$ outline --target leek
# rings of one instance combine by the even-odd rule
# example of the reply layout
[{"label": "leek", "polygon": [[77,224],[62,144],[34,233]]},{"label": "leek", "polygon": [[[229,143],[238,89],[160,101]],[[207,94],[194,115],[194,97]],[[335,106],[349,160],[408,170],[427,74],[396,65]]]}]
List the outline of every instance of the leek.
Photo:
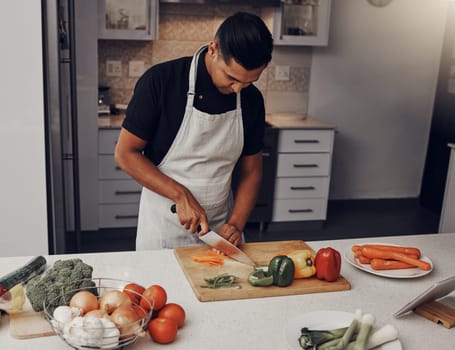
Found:
[{"label": "leek", "polygon": [[315,349],[319,345],[325,343],[334,339],[338,339],[342,337],[346,331],[348,327],[341,328],[330,330],[311,330],[306,327],[301,329],[301,335],[299,338],[299,343],[303,350]]}]

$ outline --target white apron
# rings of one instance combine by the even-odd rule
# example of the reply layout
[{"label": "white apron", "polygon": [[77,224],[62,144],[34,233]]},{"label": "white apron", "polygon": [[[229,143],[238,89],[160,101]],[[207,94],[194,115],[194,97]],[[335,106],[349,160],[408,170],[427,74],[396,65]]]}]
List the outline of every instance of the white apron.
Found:
[{"label": "white apron", "polygon": [[[181,126],[168,152],[158,166],[161,171],[189,189],[201,206],[205,209],[209,222],[209,227],[216,231],[225,223],[232,206],[231,177],[233,168],[243,149],[243,126],[239,92],[236,97],[236,109],[222,114],[211,115],[200,111],[193,107],[198,59],[205,46],[198,50],[192,60],[189,75],[189,88],[185,112]],[[197,234],[192,234],[181,225],[176,214],[171,213],[170,208],[173,203],[170,199],[159,195],[143,187],[140,202],[136,246],[136,250],[171,248],[193,244],[201,244]]]}]

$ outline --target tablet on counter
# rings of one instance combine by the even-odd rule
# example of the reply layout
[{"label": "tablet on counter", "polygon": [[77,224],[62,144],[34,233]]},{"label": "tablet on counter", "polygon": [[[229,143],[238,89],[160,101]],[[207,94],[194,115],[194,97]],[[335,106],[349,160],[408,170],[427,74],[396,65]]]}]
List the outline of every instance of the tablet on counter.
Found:
[{"label": "tablet on counter", "polygon": [[394,313],[394,316],[398,318],[408,312],[413,310],[419,306],[436,300],[445,296],[449,294],[455,290],[455,276],[445,279],[434,284],[408,303],[398,311]]}]

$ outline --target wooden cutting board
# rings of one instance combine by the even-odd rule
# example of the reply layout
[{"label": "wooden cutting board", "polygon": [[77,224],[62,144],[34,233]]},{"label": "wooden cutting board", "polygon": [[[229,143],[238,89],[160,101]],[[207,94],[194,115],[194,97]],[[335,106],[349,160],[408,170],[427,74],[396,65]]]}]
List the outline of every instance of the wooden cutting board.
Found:
[{"label": "wooden cutting board", "polygon": [[[253,269],[252,267],[235,261],[231,259],[226,259],[223,266],[208,266],[192,261],[191,256],[197,253],[203,253],[207,251],[208,246],[188,246],[175,248],[175,255],[198,300],[203,302],[208,301],[216,301],[255,298],[327,292],[349,290],[351,284],[341,275],[337,281],[331,282],[323,281],[319,280],[315,277],[294,280],[290,286],[286,287],[268,286],[270,287],[255,287],[250,285],[247,280],[248,275]],[[299,240],[289,241],[246,243],[239,247],[258,265],[268,265],[268,262],[279,252],[294,249],[313,249],[303,241]],[[239,277],[238,283],[243,287],[239,289],[231,288],[221,288],[217,289],[203,288],[200,286],[205,284],[204,278],[213,277],[223,273],[227,273]]]},{"label": "wooden cutting board", "polygon": [[24,311],[24,312],[17,313],[9,315],[9,319],[10,335],[17,339],[27,339],[55,335],[49,323],[45,320],[43,312]]}]

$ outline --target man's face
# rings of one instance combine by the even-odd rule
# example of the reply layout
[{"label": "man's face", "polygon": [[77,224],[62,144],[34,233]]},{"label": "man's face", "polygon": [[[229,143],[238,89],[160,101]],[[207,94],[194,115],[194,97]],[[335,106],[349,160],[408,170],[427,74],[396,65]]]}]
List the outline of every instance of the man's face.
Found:
[{"label": "man's face", "polygon": [[247,70],[244,68],[233,59],[227,65],[224,61],[220,51],[216,42],[212,41],[209,45],[207,54],[205,58],[205,62],[213,83],[218,89],[223,94],[239,93],[244,88],[248,86],[253,82],[257,81],[265,68],[265,66],[252,70]]}]

